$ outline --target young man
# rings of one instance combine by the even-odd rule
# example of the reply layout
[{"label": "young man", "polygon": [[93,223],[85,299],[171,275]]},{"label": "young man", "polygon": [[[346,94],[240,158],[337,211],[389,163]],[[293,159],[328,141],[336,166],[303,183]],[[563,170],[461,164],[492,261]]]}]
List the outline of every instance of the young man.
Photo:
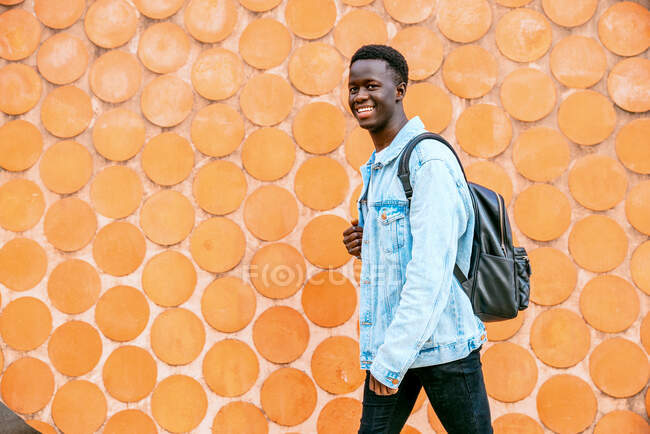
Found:
[{"label": "young man", "polygon": [[397,174],[400,154],[409,140],[426,130],[419,118],[407,119],[402,104],[408,82],[408,66],[402,55],[391,47],[380,45],[368,45],[359,49],[351,59],[349,79],[349,105],[360,126],[368,130],[376,149],[362,168],[363,188],[358,204],[359,220],[344,232],[344,243],[351,254],[362,259],[360,310],[360,366],[367,371],[360,433],[399,433],[406,421],[422,386],[446,430],[451,434],[492,433],[490,413],[478,352],[486,339],[485,327],[473,313],[469,299],[453,275],[455,262],[465,274],[469,268],[474,226],[474,214],[469,191],[461,170],[453,154],[445,145],[434,140],[421,141],[411,155],[409,163],[413,193],[410,207]]}]

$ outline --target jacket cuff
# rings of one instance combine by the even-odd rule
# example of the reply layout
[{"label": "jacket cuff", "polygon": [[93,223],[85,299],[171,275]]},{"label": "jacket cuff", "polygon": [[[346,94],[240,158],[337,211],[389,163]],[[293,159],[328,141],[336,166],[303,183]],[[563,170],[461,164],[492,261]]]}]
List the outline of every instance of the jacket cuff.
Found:
[{"label": "jacket cuff", "polygon": [[388,369],[375,360],[372,364],[370,370],[371,375],[378,381],[388,387],[392,389],[397,389],[402,380],[403,376],[398,372],[392,371]]}]

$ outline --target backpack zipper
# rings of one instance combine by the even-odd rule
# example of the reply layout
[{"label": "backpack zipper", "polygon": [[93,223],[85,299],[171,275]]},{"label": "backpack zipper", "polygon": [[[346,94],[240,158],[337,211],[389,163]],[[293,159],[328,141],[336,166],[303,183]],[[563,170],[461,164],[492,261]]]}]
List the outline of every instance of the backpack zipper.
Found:
[{"label": "backpack zipper", "polygon": [[499,208],[499,217],[500,233],[501,245],[504,255],[507,256],[504,241],[504,232],[503,221],[502,200],[503,200],[500,195],[497,194],[497,200]]}]

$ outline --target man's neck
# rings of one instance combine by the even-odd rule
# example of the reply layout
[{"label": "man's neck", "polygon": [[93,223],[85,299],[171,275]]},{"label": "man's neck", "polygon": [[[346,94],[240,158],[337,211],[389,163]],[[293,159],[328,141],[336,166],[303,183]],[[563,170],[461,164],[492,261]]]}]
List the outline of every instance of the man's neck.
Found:
[{"label": "man's neck", "polygon": [[374,144],[376,152],[377,153],[383,150],[389,146],[395,137],[408,121],[406,116],[403,111],[400,114],[395,116],[383,129],[374,132],[370,130],[370,134]]}]

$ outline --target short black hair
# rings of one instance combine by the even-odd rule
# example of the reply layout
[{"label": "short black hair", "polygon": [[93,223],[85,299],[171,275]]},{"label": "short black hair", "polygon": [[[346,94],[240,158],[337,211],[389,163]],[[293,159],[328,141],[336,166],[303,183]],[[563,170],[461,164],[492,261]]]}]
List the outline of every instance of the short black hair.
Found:
[{"label": "short black hair", "polygon": [[403,55],[395,49],[386,45],[373,44],[371,45],[364,45],[355,52],[350,61],[350,67],[356,60],[371,59],[377,59],[384,60],[392,71],[393,73],[395,86],[403,82],[408,85],[408,65]]}]

